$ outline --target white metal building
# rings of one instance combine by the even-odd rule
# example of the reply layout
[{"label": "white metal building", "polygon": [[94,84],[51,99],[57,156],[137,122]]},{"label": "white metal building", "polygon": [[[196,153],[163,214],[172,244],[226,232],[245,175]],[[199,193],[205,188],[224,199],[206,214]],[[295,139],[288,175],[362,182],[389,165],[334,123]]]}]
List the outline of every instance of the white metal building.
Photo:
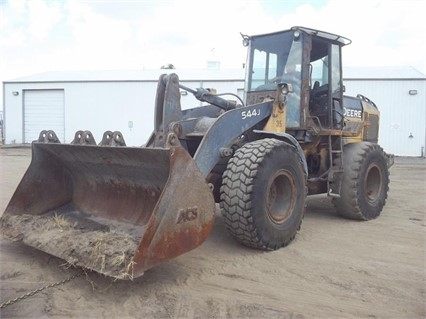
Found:
[{"label": "white metal building", "polygon": [[[182,84],[192,88],[200,87],[217,89],[218,93],[229,92],[243,96],[244,84],[244,69],[230,70],[205,69],[191,70],[181,70],[104,71],[68,72],[50,72],[9,81],[3,82],[4,128],[5,144],[13,144],[30,143],[37,138],[40,131],[46,129],[53,129],[61,141],[67,143],[72,141],[77,130],[91,130],[98,143],[106,130],[121,131],[128,145],[137,146],[144,144],[153,130],[155,96],[158,79],[161,73],[173,71],[178,74]],[[426,134],[426,76],[411,67],[391,68],[345,68],[343,72],[346,94],[354,96],[360,93],[375,102],[381,112],[381,119],[379,143],[387,152],[402,156],[425,156]],[[192,95],[182,95],[181,103],[184,109],[201,105]]]},{"label": "white metal building", "polygon": [[[218,92],[229,92],[243,94],[244,80],[244,70],[228,70],[224,71],[210,70],[155,70],[133,71],[50,72],[9,81],[3,83],[3,89],[5,116],[5,144],[22,143],[30,143],[38,138],[40,131],[53,129],[62,143],[68,143],[72,141],[77,130],[90,130],[98,143],[106,130],[122,132],[127,145],[132,146],[139,146],[145,143],[153,130],[155,98],[158,79],[162,73],[176,72],[179,76],[182,84],[192,88],[216,88]],[[190,94],[181,96],[182,109],[198,106],[201,103]]]},{"label": "white metal building", "polygon": [[380,67],[358,68],[345,68],[343,73],[346,90],[345,94],[354,96],[361,94],[367,97],[375,103],[381,112],[379,136],[379,142],[386,152],[401,156],[420,156],[425,157],[426,133],[426,76],[412,67]]}]

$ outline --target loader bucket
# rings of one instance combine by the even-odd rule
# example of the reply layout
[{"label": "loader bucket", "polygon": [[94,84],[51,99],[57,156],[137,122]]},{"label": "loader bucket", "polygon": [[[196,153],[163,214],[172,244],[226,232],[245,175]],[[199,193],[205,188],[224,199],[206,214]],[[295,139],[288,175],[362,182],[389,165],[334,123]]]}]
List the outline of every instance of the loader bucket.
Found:
[{"label": "loader bucket", "polygon": [[32,161],[0,220],[0,230],[5,237],[14,240],[21,240],[28,245],[63,259],[72,265],[85,267],[106,275],[121,279],[131,279],[142,275],[144,271],[157,264],[165,262],[198,246],[206,239],[213,225],[215,206],[212,192],[191,156],[182,147],[156,148],[110,147],[91,145],[69,145],[34,142],[32,146]]}]

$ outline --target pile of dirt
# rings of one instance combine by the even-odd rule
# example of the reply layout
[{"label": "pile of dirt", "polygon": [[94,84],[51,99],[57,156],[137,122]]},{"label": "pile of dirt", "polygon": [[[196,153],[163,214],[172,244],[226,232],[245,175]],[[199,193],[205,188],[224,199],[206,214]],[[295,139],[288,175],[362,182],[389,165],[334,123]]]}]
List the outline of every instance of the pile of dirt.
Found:
[{"label": "pile of dirt", "polygon": [[28,245],[63,259],[72,266],[78,266],[90,269],[106,275],[120,279],[133,279],[133,268],[135,264],[132,258],[138,246],[140,239],[139,235],[134,232],[120,231],[120,227],[102,227],[97,229],[83,224],[84,219],[79,221],[63,215],[54,214],[40,215],[25,215],[3,215],[0,221],[0,230],[3,236],[13,241],[22,241]]}]

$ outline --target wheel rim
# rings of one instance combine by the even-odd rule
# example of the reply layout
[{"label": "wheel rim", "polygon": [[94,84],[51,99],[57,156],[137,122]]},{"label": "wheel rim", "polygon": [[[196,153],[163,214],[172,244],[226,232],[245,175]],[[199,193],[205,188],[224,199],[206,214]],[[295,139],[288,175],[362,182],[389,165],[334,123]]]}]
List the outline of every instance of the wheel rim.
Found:
[{"label": "wheel rim", "polygon": [[281,224],[288,220],[292,214],[295,205],[296,199],[296,186],[294,180],[292,176],[289,172],[284,170],[280,170],[274,175],[272,177],[268,186],[267,193],[267,198],[266,202],[267,208],[267,214],[271,221],[277,224]]},{"label": "wheel rim", "polygon": [[373,164],[371,165],[370,165],[366,173],[365,181],[364,186],[366,198],[367,199],[369,203],[374,203],[379,198],[382,191],[383,183],[383,179],[382,172],[377,164]]}]

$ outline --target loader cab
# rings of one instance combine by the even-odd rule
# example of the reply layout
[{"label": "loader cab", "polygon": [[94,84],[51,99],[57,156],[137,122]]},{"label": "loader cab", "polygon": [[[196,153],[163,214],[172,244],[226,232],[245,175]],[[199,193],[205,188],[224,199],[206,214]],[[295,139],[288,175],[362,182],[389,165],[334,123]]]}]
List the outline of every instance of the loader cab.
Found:
[{"label": "loader cab", "polygon": [[287,129],[305,129],[315,126],[321,130],[326,129],[341,129],[343,124],[343,116],[342,101],[344,88],[342,82],[341,57],[341,47],[350,43],[350,40],[340,36],[312,29],[301,27],[294,27],[289,30],[256,36],[243,36],[243,42],[249,47],[247,61],[245,92],[246,105],[250,105],[263,102],[268,99],[273,99],[277,83],[288,83],[292,85],[294,91],[287,95],[287,110],[286,125]]}]

